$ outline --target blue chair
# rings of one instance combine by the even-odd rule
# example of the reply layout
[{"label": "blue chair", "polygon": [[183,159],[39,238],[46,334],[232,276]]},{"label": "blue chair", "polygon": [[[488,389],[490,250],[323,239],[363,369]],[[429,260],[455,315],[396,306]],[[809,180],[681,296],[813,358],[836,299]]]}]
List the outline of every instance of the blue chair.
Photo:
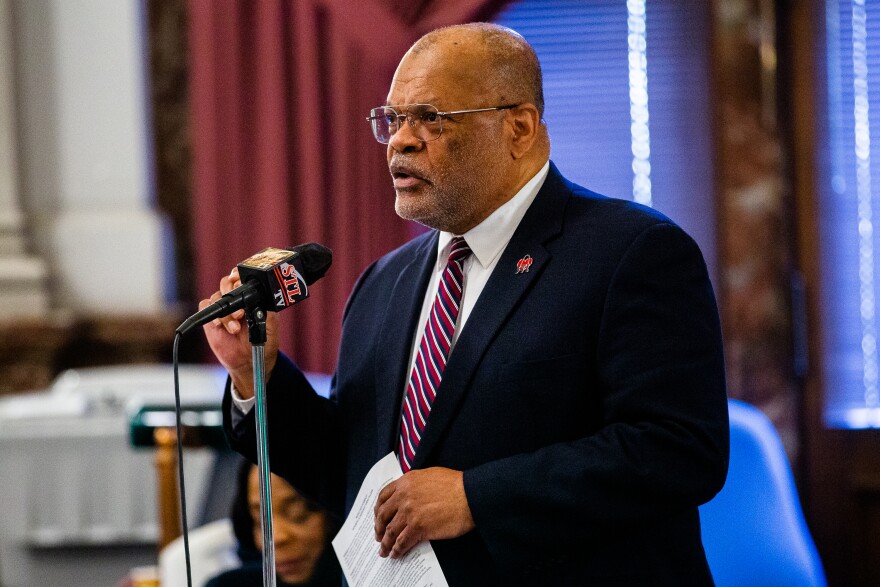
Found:
[{"label": "blue chair", "polygon": [[823,587],[827,585],[822,565],[802,512],[792,474],[779,437],[769,419],[757,408],[737,400],[729,400],[731,447],[730,466],[726,484],[718,495],[700,508],[703,541],[711,571],[718,587]]}]

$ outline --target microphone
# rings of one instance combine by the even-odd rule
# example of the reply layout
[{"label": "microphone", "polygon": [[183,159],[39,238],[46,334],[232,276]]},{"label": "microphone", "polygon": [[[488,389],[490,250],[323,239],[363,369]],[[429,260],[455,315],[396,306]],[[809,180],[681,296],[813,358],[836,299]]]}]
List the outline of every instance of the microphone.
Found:
[{"label": "microphone", "polygon": [[277,312],[309,297],[308,286],[324,276],[332,262],[332,251],[325,246],[312,242],[285,249],[268,247],[237,265],[242,284],[205,308],[197,312],[183,322],[176,330],[176,334],[183,336],[194,328],[205,324],[217,318],[226,316],[240,309],[258,306],[265,310]]}]

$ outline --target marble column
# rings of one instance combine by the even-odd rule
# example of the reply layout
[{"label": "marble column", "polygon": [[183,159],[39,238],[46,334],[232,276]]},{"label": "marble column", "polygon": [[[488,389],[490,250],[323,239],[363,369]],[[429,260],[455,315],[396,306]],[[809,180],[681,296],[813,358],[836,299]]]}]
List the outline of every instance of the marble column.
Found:
[{"label": "marble column", "polygon": [[173,275],[169,231],[154,206],[151,138],[148,131],[144,7],[141,0],[3,0],[11,9],[18,133],[18,154],[21,194],[29,224],[33,227],[34,245],[48,263],[53,304],[77,316],[156,315],[166,310],[167,275]]},{"label": "marble column", "polygon": [[792,354],[792,322],[793,244],[791,187],[787,165],[790,155],[778,117],[777,92],[778,83],[775,5],[771,0],[714,0],[713,54],[716,176],[721,274],[720,300],[724,332],[729,394],[758,406],[770,417],[780,434],[792,463],[797,467],[800,445],[801,407]]},{"label": "marble column", "polygon": [[[47,274],[45,264],[40,258],[27,254],[24,217],[21,210],[18,189],[14,79],[11,60],[0,57],[0,320],[41,317],[47,313],[49,302],[46,280]],[[0,56],[12,55],[12,37],[9,0],[0,0]]]}]

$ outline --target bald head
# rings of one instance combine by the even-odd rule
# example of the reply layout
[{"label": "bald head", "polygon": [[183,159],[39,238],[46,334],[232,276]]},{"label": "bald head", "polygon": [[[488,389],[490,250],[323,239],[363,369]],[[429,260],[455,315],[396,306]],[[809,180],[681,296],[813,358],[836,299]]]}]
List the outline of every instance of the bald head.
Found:
[{"label": "bald head", "polygon": [[415,56],[431,51],[439,51],[458,63],[471,69],[470,74],[477,77],[484,88],[497,96],[501,103],[531,103],[537,107],[539,114],[543,117],[544,103],[540,63],[532,47],[520,34],[506,27],[489,23],[470,23],[437,29],[423,36],[410,48],[408,55]]},{"label": "bald head", "polygon": [[[417,41],[400,62],[391,84],[386,103],[407,113],[407,124],[400,125],[389,138],[387,154],[396,192],[395,208],[400,216],[455,234],[463,234],[481,222],[522,188],[546,164],[549,154],[549,139],[544,122],[540,66],[533,50],[523,38],[513,31],[496,25],[480,23],[448,27],[431,32]],[[442,114],[438,119],[425,121],[414,116],[411,106],[429,104]],[[432,124],[433,137],[425,134],[423,125]]]}]

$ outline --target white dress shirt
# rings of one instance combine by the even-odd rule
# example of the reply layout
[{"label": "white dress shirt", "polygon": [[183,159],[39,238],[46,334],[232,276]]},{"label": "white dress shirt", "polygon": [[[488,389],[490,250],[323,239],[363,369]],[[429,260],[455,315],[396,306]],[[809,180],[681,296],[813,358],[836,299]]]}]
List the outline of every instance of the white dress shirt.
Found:
[{"label": "white dress shirt", "polygon": [[[450,354],[492,272],[515,231],[543,184],[549,170],[549,160],[513,197],[497,209],[478,225],[461,235],[474,253],[465,260],[463,268],[464,280],[462,298],[451,347]],[[414,365],[417,352],[443,273],[447,264],[452,240],[456,235],[442,230],[439,235],[437,260],[425,293],[422,309],[411,350],[406,386]],[[510,271],[515,271],[517,267],[509,267]]]},{"label": "white dress shirt", "polygon": [[[462,299],[452,343],[453,348],[492,272],[515,231],[546,179],[549,169],[549,160],[513,197],[497,209],[479,224],[462,235],[473,252],[465,261],[463,268],[464,280]],[[437,259],[426,291],[418,324],[412,344],[407,381],[402,383],[406,388],[415,358],[442,275],[447,263],[452,239],[457,236],[442,230],[439,235]],[[252,409],[255,399],[241,399],[233,386],[232,391],[233,403],[245,414]],[[509,271],[515,271],[517,267],[511,266]]]}]

